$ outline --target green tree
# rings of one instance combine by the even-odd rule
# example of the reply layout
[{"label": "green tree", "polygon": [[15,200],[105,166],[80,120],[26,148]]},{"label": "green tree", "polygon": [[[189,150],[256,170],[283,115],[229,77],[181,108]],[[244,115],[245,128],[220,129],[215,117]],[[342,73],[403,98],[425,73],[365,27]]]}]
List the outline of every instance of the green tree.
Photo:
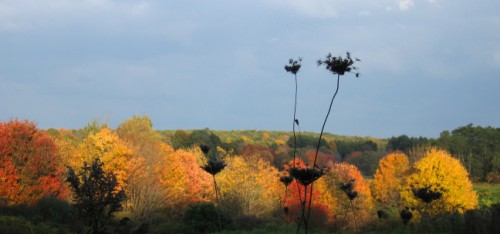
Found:
[{"label": "green tree", "polygon": [[360,170],[365,177],[372,177],[375,172],[380,159],[384,156],[384,153],[382,152],[367,151],[356,155],[352,155],[346,158],[345,161],[346,162],[355,166]]},{"label": "green tree", "polygon": [[437,145],[448,150],[464,164],[473,179],[478,180],[486,180],[488,176],[496,170],[495,161],[497,157],[500,157],[500,128],[474,126],[471,124],[458,128],[450,132],[444,131],[436,141]]},{"label": "green tree", "polygon": [[[318,142],[318,140],[317,135],[311,135],[301,134],[299,141],[296,147],[300,148],[309,147],[315,147]],[[287,142],[287,145],[292,148],[293,146],[294,148],[294,140],[293,136],[290,136]],[[320,142],[320,147],[329,147],[325,139],[321,139]]]},{"label": "green tree", "polygon": [[189,146],[193,146],[195,145],[199,146],[202,145],[206,145],[210,147],[212,149],[216,149],[218,145],[219,146],[221,145],[221,141],[219,137],[213,133],[208,129],[205,129],[201,130],[196,130],[192,132],[189,138]]},{"label": "green tree", "polygon": [[189,139],[190,135],[189,134],[182,130],[176,130],[173,136],[171,137],[170,142],[170,143],[175,150],[182,148],[188,148],[189,146]]},{"label": "green tree", "polygon": [[433,143],[430,139],[423,137],[409,137],[406,135],[400,135],[402,136],[394,137],[390,138],[386,147],[386,150],[390,152],[395,151],[401,151],[408,154],[409,153],[411,149],[418,147],[424,147],[432,145]]},{"label": "green tree", "polygon": [[119,190],[115,189],[118,184],[116,177],[113,173],[105,173],[103,169],[103,163],[96,157],[90,166],[85,161],[81,171],[77,175],[72,168],[69,168],[67,179],[73,192],[74,198],[74,205],[80,215],[91,229],[93,234],[106,233],[104,225],[111,220],[114,212],[121,210],[122,206],[121,202],[126,199],[125,191],[123,189]]},{"label": "green tree", "polygon": [[378,147],[376,143],[370,140],[366,141],[350,141],[340,140],[335,142],[336,148],[342,159],[344,161],[347,157],[350,154],[357,151],[361,152],[372,151],[377,151]]},{"label": "green tree", "polygon": [[104,122],[94,119],[86,125],[83,129],[79,129],[76,134],[80,139],[83,139],[90,135],[95,134],[104,128],[108,128],[108,124]]}]

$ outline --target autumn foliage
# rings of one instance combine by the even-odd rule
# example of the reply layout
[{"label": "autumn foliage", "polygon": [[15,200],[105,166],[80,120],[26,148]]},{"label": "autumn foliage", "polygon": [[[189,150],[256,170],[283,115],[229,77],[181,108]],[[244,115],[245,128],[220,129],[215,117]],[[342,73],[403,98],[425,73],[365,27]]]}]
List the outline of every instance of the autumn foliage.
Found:
[{"label": "autumn foliage", "polygon": [[403,185],[405,181],[405,177],[408,175],[410,167],[408,157],[404,153],[400,152],[395,152],[389,154],[380,160],[379,167],[376,171],[374,177],[373,186],[374,190],[373,195],[376,200],[382,204],[382,206],[386,208],[391,207],[397,207],[401,204],[400,199],[400,194],[403,188]]},{"label": "autumn foliage", "polygon": [[[417,214],[432,216],[456,212],[463,214],[465,211],[473,209],[477,206],[478,197],[472,187],[472,184],[468,178],[468,173],[458,159],[454,158],[446,151],[433,148],[425,153],[424,157],[417,162],[413,167],[413,173],[406,178],[405,186],[401,193],[401,197],[405,205],[414,209]],[[431,202],[426,202],[416,196],[418,191],[423,189],[436,193],[440,193],[439,198]]]},{"label": "autumn foliage", "polygon": [[[326,204],[324,199],[322,199],[321,194],[325,192],[324,187],[325,186],[317,187],[310,194],[310,189],[307,189],[308,193],[306,195],[304,192],[304,185],[303,185],[295,180],[289,185],[288,191],[289,190],[288,196],[285,201],[284,207],[288,207],[288,214],[284,217],[290,222],[299,222],[301,215],[301,210],[302,208],[301,203],[304,202],[308,204],[312,197],[313,201],[311,208],[310,221],[309,225],[317,227],[324,227],[328,221],[330,216],[329,204]],[[321,179],[320,179],[314,184],[317,185]]]},{"label": "autumn foliage", "polygon": [[[333,224],[337,229],[354,231],[358,228],[368,224],[373,216],[373,204],[370,185],[367,181],[365,181],[360,171],[355,166],[345,163],[330,163],[329,170],[323,177],[328,189],[332,194],[335,200],[335,204],[331,211]],[[358,194],[354,199],[350,200],[347,194],[342,190],[341,186],[348,183],[353,183],[353,190]]]},{"label": "autumn foliage", "polygon": [[119,188],[125,188],[129,176],[129,172],[136,163],[132,158],[132,152],[118,136],[108,128],[102,128],[101,130],[94,134],[89,135],[79,146],[77,151],[74,155],[72,160],[69,166],[73,168],[77,168],[85,162],[89,163],[93,161],[98,157],[104,165],[102,169],[106,172],[113,172],[117,178]]},{"label": "autumn foliage", "polygon": [[175,151],[169,146],[164,147],[168,147],[170,152],[166,156],[165,164],[162,166],[160,183],[165,189],[165,204],[171,207],[185,208],[189,204],[206,201],[210,201],[212,198],[212,189],[211,176],[203,171],[197,163],[197,158],[201,156],[201,152],[195,150],[193,151],[188,151],[180,149]]},{"label": "autumn foliage", "polygon": [[253,158],[246,158],[241,156],[225,157],[227,167],[217,175],[217,183],[219,184],[222,197],[222,203],[229,209],[231,213],[240,215],[262,217],[272,214],[279,207],[279,203],[280,185],[276,176],[279,172],[266,160],[255,157]]},{"label": "autumn foliage", "polygon": [[45,196],[53,196],[61,198],[67,198],[69,190],[63,183],[63,177],[64,169],[58,156],[54,142],[50,136],[45,132],[38,129],[34,123],[27,121],[14,120],[7,122],[0,122],[0,179],[0,195],[6,204],[20,204],[25,203],[32,204],[39,200]]},{"label": "autumn foliage", "polygon": [[[460,161],[447,152],[439,149],[421,150],[418,157],[413,157],[411,162],[403,152],[391,152],[380,160],[372,183],[366,180],[356,166],[346,163],[333,163],[333,156],[339,152],[319,153],[316,161],[319,166],[313,168],[309,166],[315,159],[315,150],[305,150],[291,162],[291,149],[285,145],[266,145],[242,143],[234,150],[226,150],[222,147],[211,148],[224,165],[220,171],[206,170],[212,155],[197,146],[173,148],[158,131],[154,130],[150,118],[136,116],[119,125],[116,130],[108,129],[106,125],[96,124],[82,130],[39,130],[33,122],[14,120],[0,124],[0,207],[22,204],[34,205],[44,196],[51,196],[74,203],[78,196],[70,191],[64,181],[68,167],[74,168],[74,175],[83,174],[81,165],[89,165],[94,161],[100,161],[103,173],[117,175],[113,191],[121,191],[126,199],[119,202],[123,210],[118,212],[120,217],[128,217],[136,224],[151,228],[158,223],[158,217],[166,217],[173,222],[181,221],[186,211],[195,204],[211,203],[221,217],[231,217],[231,222],[252,227],[267,222],[282,223],[287,231],[297,223],[299,231],[307,227],[311,230],[320,229],[335,232],[343,231],[356,233],[373,230],[374,226],[384,226],[382,219],[377,220],[377,211],[387,211],[391,220],[385,227],[397,223],[402,225],[400,211],[412,214],[409,223],[423,223],[435,217],[446,217],[453,214],[466,214],[477,207],[478,197],[472,188],[468,173]],[[183,233],[183,230],[154,231],[150,232],[169,233]],[[218,197],[214,192],[214,177],[218,186]],[[220,228],[222,223],[216,223],[220,230],[227,227]],[[270,134],[267,139],[274,142]],[[359,159],[366,154],[358,154]]]}]

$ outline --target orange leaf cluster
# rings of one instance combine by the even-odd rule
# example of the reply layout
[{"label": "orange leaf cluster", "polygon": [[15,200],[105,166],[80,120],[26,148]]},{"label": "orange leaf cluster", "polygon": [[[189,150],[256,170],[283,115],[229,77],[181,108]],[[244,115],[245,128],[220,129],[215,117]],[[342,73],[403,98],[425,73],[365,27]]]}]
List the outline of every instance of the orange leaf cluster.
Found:
[{"label": "orange leaf cluster", "polygon": [[[330,211],[333,217],[333,225],[341,229],[356,230],[356,226],[361,227],[369,223],[372,216],[373,204],[370,185],[367,181],[365,181],[360,171],[353,165],[345,163],[331,163],[329,166],[329,171],[322,176],[328,189],[332,193],[335,200],[335,204],[334,209]],[[353,189],[358,195],[351,201],[344,191],[340,187],[341,184],[346,184],[349,183],[353,183]]]},{"label": "orange leaf cluster", "polygon": [[379,202],[386,208],[393,207],[398,207],[400,204],[400,194],[402,190],[405,178],[409,172],[410,167],[408,157],[404,153],[400,152],[395,152],[389,154],[380,160],[379,167],[376,171],[373,184],[374,186],[374,198]]}]

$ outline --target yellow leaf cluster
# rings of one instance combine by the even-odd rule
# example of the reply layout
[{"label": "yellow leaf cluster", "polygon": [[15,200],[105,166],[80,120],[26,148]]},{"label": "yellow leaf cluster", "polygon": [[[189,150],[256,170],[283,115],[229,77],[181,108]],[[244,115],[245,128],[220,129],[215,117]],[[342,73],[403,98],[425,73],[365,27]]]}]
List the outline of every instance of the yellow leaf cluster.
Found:
[{"label": "yellow leaf cluster", "polygon": [[[401,193],[401,197],[405,205],[416,210],[417,215],[427,215],[432,216],[445,213],[458,212],[462,214],[467,210],[477,207],[478,197],[473,189],[466,170],[459,160],[453,157],[446,151],[433,148],[425,153],[424,157],[414,164],[414,171],[406,180],[405,186]],[[412,189],[428,188],[434,192],[438,192],[442,194],[442,198],[438,199],[427,204],[415,197]]]},{"label": "yellow leaf cluster", "polygon": [[107,128],[103,128],[98,132],[87,137],[80,145],[73,156],[72,160],[68,162],[69,166],[73,168],[77,171],[80,169],[84,162],[92,162],[95,158],[99,158],[104,163],[103,170],[108,173],[111,172],[116,175],[118,183],[118,189],[124,188],[129,175],[130,167],[134,165],[133,159],[131,160],[133,153],[117,135]]},{"label": "yellow leaf cluster", "polygon": [[280,185],[276,176],[279,172],[266,161],[259,159],[246,159],[240,156],[226,157],[227,166],[222,172],[217,175],[217,180],[222,196],[223,203],[232,211],[245,215],[250,215],[259,217],[272,212],[279,206]]}]

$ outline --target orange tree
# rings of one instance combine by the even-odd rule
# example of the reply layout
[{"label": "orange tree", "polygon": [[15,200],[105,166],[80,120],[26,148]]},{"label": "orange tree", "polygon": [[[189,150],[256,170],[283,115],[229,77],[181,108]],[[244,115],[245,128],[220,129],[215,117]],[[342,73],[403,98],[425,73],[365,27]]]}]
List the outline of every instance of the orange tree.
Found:
[{"label": "orange tree", "polygon": [[[473,209],[477,206],[478,198],[468,177],[468,173],[460,161],[446,151],[432,148],[425,153],[423,158],[416,162],[412,169],[413,173],[407,177],[401,195],[404,205],[415,210],[416,221],[420,215],[434,216],[446,213],[458,212],[462,214],[467,210]],[[428,196],[429,194],[431,199],[426,199]]]},{"label": "orange tree", "polygon": [[369,183],[365,181],[360,171],[355,166],[345,163],[330,163],[328,172],[324,174],[323,179],[324,180],[328,190],[333,196],[335,203],[332,210],[330,210],[332,217],[332,224],[335,229],[350,230],[354,231],[366,225],[371,221],[373,206],[372,196]]},{"label": "orange tree", "polygon": [[384,208],[394,207],[398,207],[400,204],[400,195],[404,181],[405,181],[405,177],[409,172],[410,167],[408,157],[404,153],[400,152],[395,152],[389,154],[380,160],[379,167],[376,171],[374,176],[373,187],[373,196],[377,201],[381,203]]},{"label": "orange tree", "polygon": [[161,174],[160,184],[165,188],[165,204],[175,212],[179,212],[190,204],[200,202],[212,200],[211,187],[211,176],[203,171],[198,164],[202,155],[201,151],[197,150],[189,150],[179,149],[174,151],[173,148],[167,145],[163,145],[164,150],[167,152],[164,163],[159,170]]},{"label": "orange tree", "polygon": [[0,195],[7,203],[14,204],[18,204],[25,203],[32,204],[45,196],[55,196],[59,198],[66,198],[69,192],[68,187],[64,185],[63,180],[64,169],[61,164],[61,160],[57,153],[55,144],[50,135],[43,131],[39,130],[33,122],[27,121],[13,120],[5,123],[0,122]]}]

